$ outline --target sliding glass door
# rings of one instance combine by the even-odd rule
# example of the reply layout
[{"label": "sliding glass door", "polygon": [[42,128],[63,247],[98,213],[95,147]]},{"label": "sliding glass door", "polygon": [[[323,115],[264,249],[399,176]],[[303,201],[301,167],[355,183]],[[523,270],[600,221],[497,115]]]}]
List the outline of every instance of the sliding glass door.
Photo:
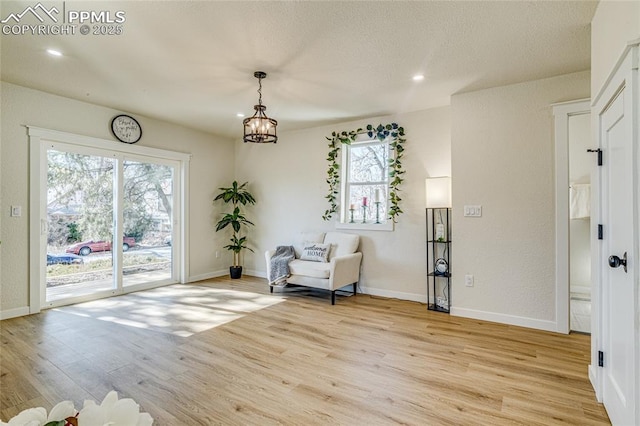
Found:
[{"label": "sliding glass door", "polygon": [[125,160],[123,168],[123,224],[126,236],[123,245],[123,286],[132,286],[152,281],[164,281],[173,278],[172,246],[173,178],[174,169],[170,166],[142,161]]},{"label": "sliding glass door", "polygon": [[47,186],[46,191],[47,227],[46,274],[46,301],[52,301],[114,290],[116,286],[113,273],[113,253],[110,246],[113,239],[114,179],[115,159],[103,156],[71,152],[58,148],[47,149]]},{"label": "sliding glass door", "polygon": [[47,176],[41,199],[46,200],[46,268],[44,288],[44,306],[52,306],[107,296],[159,285],[178,282],[178,269],[173,228],[178,220],[180,186],[177,181],[181,163],[170,159],[116,153],[112,151],[60,143],[46,144],[45,160]]}]

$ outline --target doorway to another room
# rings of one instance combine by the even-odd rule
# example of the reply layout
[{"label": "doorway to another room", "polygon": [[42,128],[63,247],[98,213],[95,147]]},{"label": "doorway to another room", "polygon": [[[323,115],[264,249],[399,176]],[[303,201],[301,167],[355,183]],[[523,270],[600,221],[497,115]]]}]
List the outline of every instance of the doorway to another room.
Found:
[{"label": "doorway to another room", "polygon": [[591,170],[595,159],[592,153],[586,152],[590,147],[590,114],[584,114],[569,115],[568,120],[569,178],[569,268],[570,314],[570,330],[576,332],[591,333],[591,259],[590,238],[592,226],[591,221]]},{"label": "doorway to another room", "polygon": [[591,303],[591,248],[597,236],[591,223],[591,181],[595,172],[596,156],[586,150],[591,148],[590,100],[586,99],[552,105],[555,120],[556,224],[556,331],[562,333],[577,332],[590,334],[592,326]]}]

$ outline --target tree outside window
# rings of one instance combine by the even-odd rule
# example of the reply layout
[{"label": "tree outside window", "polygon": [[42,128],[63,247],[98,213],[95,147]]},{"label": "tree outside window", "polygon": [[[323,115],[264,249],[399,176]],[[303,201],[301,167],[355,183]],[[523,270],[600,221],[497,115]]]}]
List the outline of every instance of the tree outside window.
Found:
[{"label": "tree outside window", "polygon": [[345,146],[343,157],[342,177],[343,187],[341,215],[341,222],[375,223],[377,217],[382,223],[387,221],[389,181],[389,157],[390,153],[389,141],[370,141],[354,143]]},{"label": "tree outside window", "polygon": [[[62,246],[82,239],[111,241],[113,230],[113,185],[115,162],[112,158],[61,151],[50,149],[48,153],[47,196],[47,206],[50,229],[48,240],[49,245]],[[138,241],[155,232],[165,233],[171,230],[172,204],[172,185],[173,179],[171,166],[126,160],[123,164],[123,221],[124,235],[133,237]]]}]

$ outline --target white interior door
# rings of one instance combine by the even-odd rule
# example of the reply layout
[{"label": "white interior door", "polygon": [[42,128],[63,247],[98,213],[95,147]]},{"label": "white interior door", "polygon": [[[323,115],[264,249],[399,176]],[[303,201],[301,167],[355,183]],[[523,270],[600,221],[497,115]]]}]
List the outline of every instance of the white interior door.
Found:
[{"label": "white interior door", "polygon": [[638,425],[635,406],[637,390],[636,386],[638,370],[637,362],[635,314],[638,296],[634,287],[637,267],[633,263],[635,246],[634,237],[637,233],[634,221],[634,155],[631,107],[631,92],[623,87],[600,116],[600,142],[604,160],[602,170],[602,210],[604,229],[604,236],[602,256],[603,268],[602,280],[603,370],[603,401],[613,425]]}]

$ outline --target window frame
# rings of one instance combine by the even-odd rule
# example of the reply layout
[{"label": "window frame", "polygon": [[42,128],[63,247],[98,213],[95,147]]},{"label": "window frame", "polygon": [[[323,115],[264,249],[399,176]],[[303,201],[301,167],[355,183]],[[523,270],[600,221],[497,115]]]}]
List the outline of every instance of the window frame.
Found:
[{"label": "window frame", "polygon": [[[396,152],[391,147],[390,139],[381,140],[373,138],[368,138],[360,141],[355,141],[350,144],[344,144],[342,148],[340,168],[340,202],[338,218],[336,225],[336,229],[355,229],[362,230],[393,231],[394,227],[394,222],[388,216],[390,185],[391,180],[389,174],[389,164],[388,160],[394,158]],[[387,164],[385,164],[386,174],[386,180],[378,181],[352,182],[350,174],[351,168],[351,151],[353,147],[374,146],[380,146],[384,146],[387,152]],[[373,214],[366,223],[350,223],[349,201],[351,192],[351,187],[354,186],[366,186],[379,185],[385,187],[386,203],[386,209],[380,213],[380,223],[376,223],[370,219],[376,218]]]}]

